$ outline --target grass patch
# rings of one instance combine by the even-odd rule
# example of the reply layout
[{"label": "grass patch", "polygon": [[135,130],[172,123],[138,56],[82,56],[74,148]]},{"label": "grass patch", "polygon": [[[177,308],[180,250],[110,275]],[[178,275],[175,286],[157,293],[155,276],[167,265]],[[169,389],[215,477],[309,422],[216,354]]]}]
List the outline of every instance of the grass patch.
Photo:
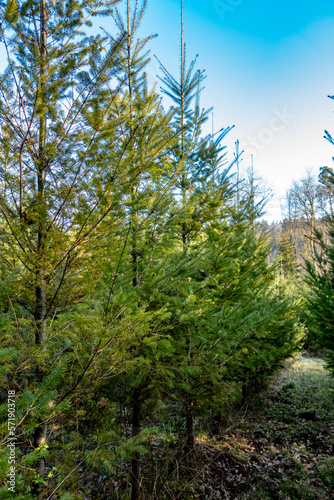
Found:
[{"label": "grass patch", "polygon": [[[191,496],[185,495],[184,499],[191,498],[206,500],[217,498],[226,498],[238,500],[330,500],[334,498],[334,461],[333,457],[334,434],[334,382],[321,359],[301,356],[289,362],[279,375],[275,377],[266,392],[262,394],[255,412],[235,424],[232,431],[220,438],[200,439],[198,445],[206,448],[210,461],[217,457],[199,480],[192,484]],[[221,456],[222,450],[227,451]]]}]

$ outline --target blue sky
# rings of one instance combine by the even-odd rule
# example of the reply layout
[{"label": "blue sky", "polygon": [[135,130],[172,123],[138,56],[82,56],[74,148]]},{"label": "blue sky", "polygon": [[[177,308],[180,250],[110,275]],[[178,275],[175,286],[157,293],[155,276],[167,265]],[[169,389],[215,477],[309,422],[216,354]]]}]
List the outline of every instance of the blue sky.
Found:
[{"label": "blue sky", "polygon": [[[326,97],[334,92],[334,2],[325,0],[311,1],[282,0],[278,3],[261,0],[184,0],[185,39],[187,44],[188,61],[198,53],[198,67],[206,70],[207,77],[201,105],[206,108],[214,106],[214,122],[216,128],[235,125],[226,142],[232,159],[235,140],[239,139],[245,153],[242,166],[245,170],[250,164],[250,154],[254,155],[255,169],[275,191],[276,196],[268,209],[267,219],[280,219],[279,197],[283,197],[292,180],[303,176],[307,167],[317,172],[320,166],[331,165],[334,150],[323,138],[325,128],[334,133],[334,102]],[[151,42],[151,49],[174,74],[178,73],[179,57],[179,22],[180,0],[149,0],[141,32],[146,34],[157,33],[158,37]],[[157,62],[152,62],[150,72],[152,83],[158,70]]]},{"label": "blue sky", "polygon": [[[244,171],[250,166],[250,158],[253,153],[255,170],[274,191],[275,197],[268,208],[267,220],[279,220],[281,216],[280,201],[293,179],[297,180],[304,175],[307,168],[317,173],[322,165],[332,165],[333,148],[323,137],[325,128],[334,134],[334,103],[326,95],[334,95],[334,0],[282,0],[278,2],[257,0],[184,0],[184,26],[188,62],[199,53],[197,67],[206,70],[207,77],[201,103],[204,108],[214,107],[214,119],[215,129],[235,125],[226,139],[230,161],[233,157],[235,140],[240,139],[241,148],[246,151],[241,166]],[[179,71],[180,28],[180,0],[148,0],[148,5],[140,31],[140,35],[159,34],[151,42],[152,61],[148,70],[151,83],[155,82],[160,67],[153,57],[154,52],[167,68],[177,76]],[[114,30],[112,20],[105,18],[96,21],[96,28],[102,24],[109,30]],[[206,133],[211,131],[211,124],[207,125]],[[0,67],[4,62],[4,58],[0,56]]]}]

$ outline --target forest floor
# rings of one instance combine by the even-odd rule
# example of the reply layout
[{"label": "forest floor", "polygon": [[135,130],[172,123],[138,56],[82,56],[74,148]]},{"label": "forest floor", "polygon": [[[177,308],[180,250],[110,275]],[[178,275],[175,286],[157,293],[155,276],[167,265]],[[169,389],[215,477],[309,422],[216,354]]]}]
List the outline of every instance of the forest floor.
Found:
[{"label": "forest floor", "polygon": [[268,390],[262,395],[257,410],[246,417],[237,419],[233,425],[222,438],[204,436],[197,440],[196,451],[201,467],[193,468],[194,476],[180,495],[180,489],[175,498],[208,500],[215,499],[266,500],[334,500],[334,380],[326,370],[322,359],[301,356],[295,360],[289,362],[279,375],[274,378]]}]

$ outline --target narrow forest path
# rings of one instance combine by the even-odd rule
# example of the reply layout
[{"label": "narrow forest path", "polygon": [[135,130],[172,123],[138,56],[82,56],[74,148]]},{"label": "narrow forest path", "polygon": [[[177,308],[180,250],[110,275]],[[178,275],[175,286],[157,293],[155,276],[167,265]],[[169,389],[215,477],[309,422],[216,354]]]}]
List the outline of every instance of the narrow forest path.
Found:
[{"label": "narrow forest path", "polygon": [[290,363],[274,380],[269,389],[264,395],[258,413],[237,424],[238,430],[232,431],[220,441],[200,441],[199,445],[209,465],[191,486],[193,496],[188,498],[212,499],[269,500],[314,500],[334,500],[334,381],[325,368],[322,359],[301,356]]}]

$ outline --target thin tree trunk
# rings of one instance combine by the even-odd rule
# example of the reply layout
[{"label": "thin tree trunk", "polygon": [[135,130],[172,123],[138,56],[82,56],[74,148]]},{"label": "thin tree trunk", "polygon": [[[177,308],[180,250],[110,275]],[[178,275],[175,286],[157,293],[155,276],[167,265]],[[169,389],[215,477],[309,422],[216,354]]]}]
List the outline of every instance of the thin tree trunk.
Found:
[{"label": "thin tree trunk", "polygon": [[36,329],[35,338],[37,346],[42,344],[45,339],[46,295],[44,263],[44,257],[46,233],[45,181],[46,171],[45,146],[46,134],[45,94],[46,48],[47,39],[46,24],[46,13],[45,0],[41,0],[40,5],[40,15],[41,19],[40,32],[40,90],[42,105],[41,115],[39,119],[39,151],[37,165],[37,193],[38,199],[37,208],[38,212],[37,249],[36,276],[35,299],[35,313]]},{"label": "thin tree trunk", "polygon": [[[126,6],[127,12],[127,71],[130,112],[130,131],[131,137],[133,132],[133,113],[132,62],[131,46],[132,46],[132,34],[130,10],[130,2],[127,0]],[[133,207],[131,217],[131,223],[133,228],[132,243],[132,284],[135,289],[139,283],[138,258],[139,259],[137,244],[137,236],[136,232],[137,226],[137,213],[135,207]],[[133,391],[132,412],[132,435],[135,439],[141,432],[141,409],[142,401],[140,388],[136,387]],[[133,457],[131,463],[131,481],[132,487],[131,496],[131,500],[140,500],[140,453],[136,452]],[[132,187],[131,200],[134,206],[137,195],[137,187],[135,183]]]},{"label": "thin tree trunk", "polygon": [[[184,129],[185,117],[185,101],[184,97],[185,85],[185,60],[184,33],[183,10],[183,0],[181,0],[181,39],[180,48],[181,52],[180,83],[180,93],[181,100],[180,104],[181,122],[181,157],[180,159],[182,164],[181,179],[182,204],[183,216],[185,218],[187,203],[187,181],[185,161],[185,133]],[[186,407],[186,437],[185,450],[187,454],[191,455],[194,447],[194,423],[193,402],[188,400]],[[182,236],[183,251],[186,255],[188,248],[187,222],[182,222]],[[190,360],[191,345],[191,341],[190,337],[187,341],[187,349],[189,349],[189,358]]]},{"label": "thin tree trunk", "polygon": [[314,241],[315,231],[315,214],[313,209],[312,208],[311,223],[311,233],[310,237],[311,249],[311,255],[313,260],[315,261],[315,245]]},{"label": "thin tree trunk", "polygon": [[187,453],[191,455],[193,451],[194,447],[195,440],[194,433],[194,405],[192,401],[187,402],[186,413],[186,440],[185,449]]},{"label": "thin tree trunk", "polygon": [[[132,436],[135,437],[139,435],[141,431],[141,392],[140,388],[135,388],[133,392],[133,402],[132,425]],[[132,491],[131,500],[140,500],[140,453],[136,452],[132,460],[131,467],[132,476],[131,480],[132,484]]]},{"label": "thin tree trunk", "polygon": [[332,218],[334,217],[333,204],[333,198],[331,193],[329,189],[329,199],[330,209],[330,213]]},{"label": "thin tree trunk", "polygon": [[[140,388],[135,387],[133,391],[132,416],[132,436],[135,438],[140,434],[141,430],[141,393]],[[131,481],[132,485],[131,500],[140,500],[140,453],[136,452],[132,460],[131,465]],[[134,239],[132,249],[133,278],[132,281],[133,287],[136,287],[138,284],[138,256],[136,242],[136,235],[134,235]]]},{"label": "thin tree trunk", "polygon": [[[47,22],[45,0],[40,0],[40,90],[42,105],[41,115],[39,119],[39,145],[37,167],[37,208],[38,226],[36,238],[36,263],[35,274],[36,278],[34,320],[35,318],[35,342],[42,350],[46,335],[46,320],[47,302],[45,278],[44,261],[46,230],[45,184],[46,167],[45,154],[46,127],[45,98],[46,46],[47,41],[46,22]],[[47,428],[46,424],[42,424],[35,429],[33,436],[33,443],[35,447],[40,446],[46,442]],[[38,383],[42,382],[44,374],[44,369],[43,364],[37,364],[35,371],[36,379]],[[39,472],[43,474],[45,467],[44,458],[39,462]],[[38,484],[35,489],[38,489]]]}]

